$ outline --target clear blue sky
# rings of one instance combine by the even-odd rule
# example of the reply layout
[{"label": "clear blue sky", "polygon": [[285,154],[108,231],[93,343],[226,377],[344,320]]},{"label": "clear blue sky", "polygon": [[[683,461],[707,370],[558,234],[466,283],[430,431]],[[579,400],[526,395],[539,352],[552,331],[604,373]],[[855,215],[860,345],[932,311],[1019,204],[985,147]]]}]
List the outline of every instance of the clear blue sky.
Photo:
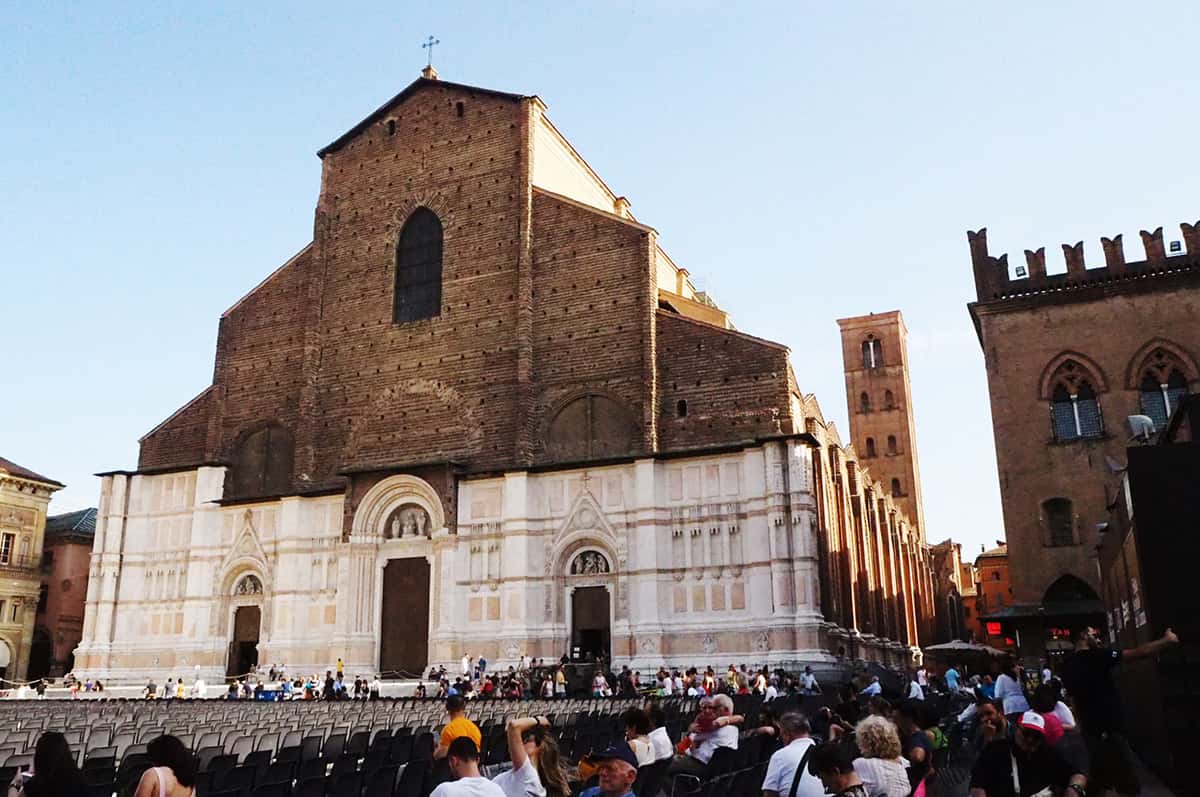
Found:
[{"label": "clear blue sky", "polygon": [[1099,236],[1124,232],[1129,259],[1142,256],[1137,230],[1163,225],[1169,239],[1197,216],[1195,55],[1200,4],[1055,3],[975,4],[738,3],[642,2],[504,4],[310,2],[6,3],[0,33],[0,313],[6,345],[0,388],[0,454],[67,483],[52,512],[96,504],[96,471],[136,465],[137,439],[210,383],[218,316],[309,240],[320,172],[315,153],[416,77],[425,57],[419,43],[431,32],[441,39],[434,58],[444,79],[542,96],[552,118],[615,191],[628,196],[639,219],[658,228],[666,250],[730,311],[740,329],[790,345],[801,388],[818,394],[825,414],[847,430],[837,317],[900,308],[907,320],[929,538],[954,536],[973,554],[1003,532],[982,356],[965,308],[974,291],[964,230],[987,225],[994,253],[1043,246],[1061,269],[1060,243],[1084,240],[1089,260],[1101,263]]}]

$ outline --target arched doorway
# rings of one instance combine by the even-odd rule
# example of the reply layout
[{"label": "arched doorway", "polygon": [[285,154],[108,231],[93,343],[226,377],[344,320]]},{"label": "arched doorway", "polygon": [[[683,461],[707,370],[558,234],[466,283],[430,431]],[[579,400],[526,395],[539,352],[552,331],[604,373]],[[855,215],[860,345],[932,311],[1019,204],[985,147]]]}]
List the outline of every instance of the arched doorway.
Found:
[{"label": "arched doorway", "polygon": [[235,605],[233,614],[232,631],[227,660],[226,677],[243,676],[256,670],[259,659],[259,652],[258,648],[262,623],[262,610],[261,603],[264,589],[261,580],[255,574],[246,574],[235,585],[233,598]]},{"label": "arched doorway", "polygon": [[611,567],[606,556],[598,550],[582,550],[572,559],[568,572],[570,610],[570,631],[569,652],[572,659],[578,661],[611,661],[612,623],[611,595],[606,580],[611,572]]},{"label": "arched doorway", "polygon": [[45,628],[37,627],[34,631],[31,645],[29,662],[26,678],[30,681],[38,680],[50,674],[53,654],[53,647],[51,637]]},{"label": "arched doorway", "polygon": [[380,653],[379,670],[387,678],[419,676],[428,664],[429,615],[430,599],[430,564],[424,556],[389,559],[383,570],[382,604],[380,622]]},{"label": "arched doorway", "polygon": [[1097,593],[1083,580],[1070,574],[1066,574],[1057,579],[1046,591],[1043,598],[1043,605],[1060,604],[1078,601],[1095,601],[1099,600]]}]

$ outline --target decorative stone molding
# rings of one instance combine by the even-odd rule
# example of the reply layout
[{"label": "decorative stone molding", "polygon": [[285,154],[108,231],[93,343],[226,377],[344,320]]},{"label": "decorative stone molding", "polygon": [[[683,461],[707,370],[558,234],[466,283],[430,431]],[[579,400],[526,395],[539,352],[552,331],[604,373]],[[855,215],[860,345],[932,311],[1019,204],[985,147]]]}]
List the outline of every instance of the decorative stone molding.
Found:
[{"label": "decorative stone molding", "polygon": [[[445,530],[446,520],[441,501],[435,489],[421,478],[405,474],[399,474],[385,478],[372,487],[359,503],[352,522],[350,541],[376,543],[387,539],[388,522],[397,509],[423,510],[427,519],[425,538],[431,537]],[[414,513],[414,529],[417,523]]]}]

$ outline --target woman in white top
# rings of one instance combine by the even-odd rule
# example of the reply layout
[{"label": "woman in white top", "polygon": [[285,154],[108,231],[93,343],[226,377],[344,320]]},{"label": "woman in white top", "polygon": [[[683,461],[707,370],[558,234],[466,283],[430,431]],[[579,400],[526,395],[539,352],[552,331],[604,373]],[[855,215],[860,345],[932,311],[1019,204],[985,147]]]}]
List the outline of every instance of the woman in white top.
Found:
[{"label": "woman in white top", "polygon": [[861,754],[853,763],[854,769],[866,789],[869,797],[907,797],[912,791],[906,768],[907,764],[901,756],[901,744],[897,727],[888,719],[878,716],[870,716],[860,722],[856,727],[855,737]]},{"label": "woman in white top", "polygon": [[1002,710],[1006,717],[1022,714],[1030,708],[1021,683],[1018,669],[1014,662],[996,680],[994,694],[995,699],[1002,702]]},{"label": "woman in white top", "polygon": [[634,753],[640,767],[654,762],[656,757],[653,745],[648,736],[651,730],[649,717],[646,712],[638,708],[631,708],[624,713],[623,718],[625,726],[625,737],[629,746]]},{"label": "woman in white top", "polygon": [[570,791],[565,774],[561,766],[559,751],[556,741],[548,732],[551,723],[545,716],[513,718],[506,723],[507,740],[513,767],[492,779],[508,797],[567,797]]},{"label": "woman in white top", "polygon": [[138,784],[134,797],[191,797],[195,796],[196,772],[196,763],[191,754],[178,738],[170,735],[162,735],[151,741],[147,747],[147,753],[154,766],[145,772]]}]

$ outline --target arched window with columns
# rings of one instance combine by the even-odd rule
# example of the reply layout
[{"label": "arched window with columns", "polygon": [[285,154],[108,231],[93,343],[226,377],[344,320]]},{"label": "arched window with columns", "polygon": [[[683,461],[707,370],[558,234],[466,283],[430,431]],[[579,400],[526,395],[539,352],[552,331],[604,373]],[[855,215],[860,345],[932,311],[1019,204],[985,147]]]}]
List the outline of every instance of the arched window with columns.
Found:
[{"label": "arched window with columns", "polygon": [[1097,379],[1081,362],[1067,357],[1055,369],[1049,378],[1052,426],[1055,441],[1064,442],[1103,437],[1104,429],[1099,400],[1096,389]]},{"label": "arched window with columns", "polygon": [[1154,421],[1157,428],[1162,428],[1188,391],[1187,368],[1176,355],[1165,348],[1160,347],[1154,349],[1145,359],[1140,369],[1139,394],[1142,413],[1148,416]]}]

